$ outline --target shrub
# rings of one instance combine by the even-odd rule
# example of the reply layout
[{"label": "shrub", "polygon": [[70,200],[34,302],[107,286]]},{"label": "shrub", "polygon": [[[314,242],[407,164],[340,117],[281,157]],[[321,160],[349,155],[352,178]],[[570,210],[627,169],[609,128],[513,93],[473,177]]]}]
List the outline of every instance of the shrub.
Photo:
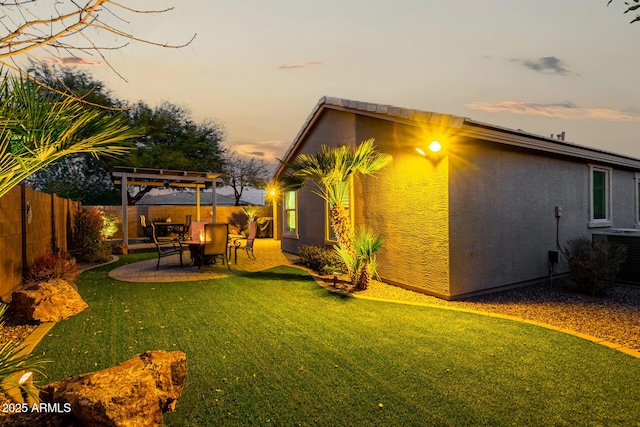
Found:
[{"label": "shrub", "polygon": [[118,224],[118,220],[116,216],[112,214],[102,214],[103,226],[101,230],[101,234],[102,238],[107,239],[113,236],[117,232],[119,227]]},{"label": "shrub", "polygon": [[51,252],[46,253],[46,254],[35,259],[24,278],[25,283],[28,284],[50,280],[55,278],[59,278],[69,282],[74,282],[80,272],[74,259],[70,258],[66,253],[62,252],[57,255]]},{"label": "shrub", "polygon": [[104,224],[101,214],[95,209],[79,212],[74,216],[74,228],[73,245],[72,253],[78,262],[86,262],[90,263],[107,261],[111,259],[111,248],[101,242],[101,232]]},{"label": "shrub", "polygon": [[298,263],[320,274],[324,274],[328,272],[346,271],[346,267],[334,251],[323,247],[318,246],[304,245],[299,248],[299,259]]},{"label": "shrub", "polygon": [[601,242],[595,243],[586,239],[569,240],[569,248],[565,250],[571,272],[571,276],[579,291],[594,296],[601,296],[605,294],[607,290],[615,284],[615,279],[621,264],[625,261],[627,253],[626,247],[618,244],[607,242]]},{"label": "shrub", "polygon": [[244,230],[248,228],[249,220],[248,215],[244,212],[234,212],[227,218],[228,222],[231,226],[236,228],[237,234],[241,234]]}]

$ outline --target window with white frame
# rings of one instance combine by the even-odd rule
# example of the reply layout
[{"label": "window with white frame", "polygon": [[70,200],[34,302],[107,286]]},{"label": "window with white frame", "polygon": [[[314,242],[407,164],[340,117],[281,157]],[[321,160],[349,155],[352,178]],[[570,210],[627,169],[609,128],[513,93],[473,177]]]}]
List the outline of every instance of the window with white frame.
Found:
[{"label": "window with white frame", "polygon": [[612,168],[590,165],[589,167],[590,177],[590,221],[589,225],[593,227],[604,226],[611,226],[611,182]]},{"label": "window with white frame", "polygon": [[284,227],[283,234],[291,236],[297,237],[297,191],[286,191],[284,194],[284,207],[283,211],[284,219]]},{"label": "window with white frame", "polygon": [[[328,202],[326,204],[325,226],[326,234],[325,239],[330,242],[336,242],[337,240],[335,230],[331,220],[332,212],[333,205]],[[341,195],[342,204],[350,215],[350,201],[351,187],[350,183],[346,183],[344,190]]]}]

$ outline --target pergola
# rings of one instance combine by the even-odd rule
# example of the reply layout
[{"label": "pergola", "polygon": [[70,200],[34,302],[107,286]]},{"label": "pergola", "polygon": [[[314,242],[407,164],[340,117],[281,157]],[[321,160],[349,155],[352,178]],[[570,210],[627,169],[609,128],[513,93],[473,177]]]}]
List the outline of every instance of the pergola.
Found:
[{"label": "pergola", "polygon": [[127,203],[127,190],[129,185],[141,186],[192,188],[196,189],[196,221],[200,221],[200,191],[210,184],[212,188],[212,205],[213,217],[215,220],[216,210],[216,184],[224,182],[220,179],[221,173],[170,170],[164,169],[134,168],[130,167],[116,166],[112,174],[115,179],[115,184],[121,184],[122,201],[123,235],[123,243],[128,244]]}]

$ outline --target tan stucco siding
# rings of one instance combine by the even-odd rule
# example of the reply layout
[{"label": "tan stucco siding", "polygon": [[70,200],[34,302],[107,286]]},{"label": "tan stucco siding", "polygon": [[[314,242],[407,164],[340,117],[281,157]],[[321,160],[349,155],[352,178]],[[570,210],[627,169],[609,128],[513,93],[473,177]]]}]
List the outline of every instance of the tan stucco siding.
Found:
[{"label": "tan stucco siding", "polygon": [[362,179],[355,193],[356,225],[365,224],[384,237],[384,244],[378,253],[379,271],[382,278],[389,282],[443,296],[449,296],[449,242],[448,161],[446,156],[433,162],[418,154],[414,148],[423,144],[424,132],[416,127],[364,117],[358,117],[358,141],[373,137],[379,150],[392,156],[394,161],[375,176]]},{"label": "tan stucco siding", "polygon": [[[300,246],[307,245],[325,245],[325,229],[326,207],[325,202],[312,192],[315,187],[314,183],[308,183],[303,190],[298,192],[298,233],[296,238],[289,237],[283,233],[281,237],[281,246],[284,251],[297,254]],[[294,157],[300,154],[312,154],[318,151],[323,144],[332,147],[345,144],[350,145],[355,145],[355,114],[329,110],[322,113],[321,117],[309,130],[304,139],[304,143],[300,145],[299,150],[294,153]],[[282,227],[283,221],[281,217],[278,226]],[[280,215],[284,211],[280,209]]]},{"label": "tan stucco siding", "polygon": [[[563,207],[563,214],[559,222],[558,237],[561,246],[566,246],[567,240],[590,236],[588,228],[588,165],[579,163],[481,141],[466,141],[457,147],[457,155],[451,157],[450,192],[451,213],[450,217],[451,237],[451,295],[459,295],[541,278],[548,274],[548,251],[557,250],[555,206]],[[562,258],[556,272],[568,271]]]},{"label": "tan stucco siding", "polygon": [[443,296],[449,296],[449,265],[448,188],[447,180],[448,170],[448,163],[446,158],[435,164],[410,152],[394,152],[394,163],[385,169],[381,175],[363,182],[363,208],[366,224],[380,234],[384,239],[384,245],[378,254],[379,270],[381,277],[391,282]]}]

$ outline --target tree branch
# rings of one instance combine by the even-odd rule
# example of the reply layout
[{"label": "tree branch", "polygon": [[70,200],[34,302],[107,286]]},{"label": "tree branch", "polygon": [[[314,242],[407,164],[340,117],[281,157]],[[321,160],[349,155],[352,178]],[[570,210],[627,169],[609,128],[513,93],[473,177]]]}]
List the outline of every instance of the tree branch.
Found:
[{"label": "tree branch", "polygon": [[[46,59],[39,58],[35,51],[49,47],[58,51],[51,55],[58,59],[62,59],[60,52],[69,52],[72,56],[82,59],[73,52],[99,56],[108,67],[121,78],[126,81],[122,75],[118,73],[105,57],[104,52],[122,49],[131,41],[164,48],[178,49],[191,45],[197,34],[190,37],[186,43],[176,44],[147,39],[127,32],[106,21],[102,20],[100,14],[106,13],[118,22],[129,24],[128,20],[116,13],[113,9],[137,15],[160,14],[172,11],[173,7],[155,10],[143,10],[125,5],[122,0],[86,0],[81,4],[75,0],[64,2],[53,2],[49,0],[16,0],[12,1],[0,1],[0,26],[8,32],[0,37],[0,64],[25,76],[27,75],[22,68],[13,58],[25,55],[42,64]],[[93,32],[87,35],[87,30],[95,30],[96,34],[111,34],[122,42],[114,46],[102,46],[93,42]],[[44,16],[47,12],[42,11],[34,12],[36,6],[49,7],[52,13],[49,17]],[[79,44],[79,40],[84,40],[84,44]]]}]

